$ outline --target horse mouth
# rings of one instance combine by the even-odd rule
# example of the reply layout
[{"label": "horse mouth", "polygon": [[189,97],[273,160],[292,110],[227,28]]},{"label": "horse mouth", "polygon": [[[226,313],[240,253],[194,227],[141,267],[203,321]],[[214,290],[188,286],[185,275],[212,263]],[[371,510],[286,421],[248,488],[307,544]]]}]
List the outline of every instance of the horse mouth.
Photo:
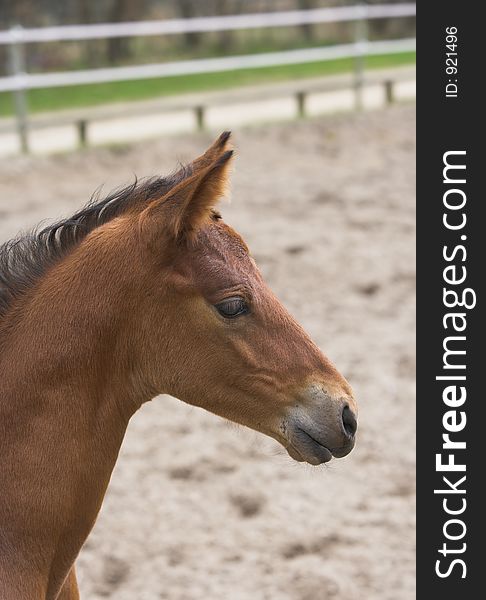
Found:
[{"label": "horse mouth", "polygon": [[307,432],[300,428],[298,428],[293,433],[290,443],[287,447],[288,454],[295,460],[299,462],[306,462],[313,465],[317,465],[329,462],[333,457],[333,452],[327,447]]}]

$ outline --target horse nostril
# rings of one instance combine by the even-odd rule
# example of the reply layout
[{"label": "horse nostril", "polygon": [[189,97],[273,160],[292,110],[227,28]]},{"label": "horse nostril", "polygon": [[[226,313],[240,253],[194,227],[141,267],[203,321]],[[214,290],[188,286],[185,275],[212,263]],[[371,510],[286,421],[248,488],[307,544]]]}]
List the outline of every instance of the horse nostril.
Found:
[{"label": "horse nostril", "polygon": [[349,407],[350,406],[345,406],[343,410],[342,415],[343,426],[346,433],[348,437],[352,438],[355,434],[357,429],[357,421],[355,416]]}]

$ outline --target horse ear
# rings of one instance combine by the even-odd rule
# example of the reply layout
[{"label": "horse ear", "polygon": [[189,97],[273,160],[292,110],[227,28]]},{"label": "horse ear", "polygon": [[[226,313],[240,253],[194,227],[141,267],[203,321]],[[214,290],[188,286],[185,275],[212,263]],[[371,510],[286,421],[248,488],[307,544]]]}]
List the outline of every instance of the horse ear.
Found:
[{"label": "horse ear", "polygon": [[187,171],[194,173],[209,166],[225,151],[231,149],[231,145],[230,141],[231,133],[230,131],[224,131],[203,154],[195,159],[175,175],[175,177],[180,176],[181,179],[186,177],[185,174]]},{"label": "horse ear", "polygon": [[191,166],[194,172],[209,166],[225,151],[230,150],[230,142],[231,132],[225,130],[203,154],[192,162]]},{"label": "horse ear", "polygon": [[210,220],[212,210],[219,200],[227,191],[229,179],[229,171],[233,150],[227,150],[220,154],[216,153],[208,155],[212,147],[199,159],[199,166],[193,174],[180,182],[163,197],[151,203],[140,215],[140,221],[144,236],[148,236],[149,243],[158,241],[163,234],[173,240],[192,239],[200,228]]}]

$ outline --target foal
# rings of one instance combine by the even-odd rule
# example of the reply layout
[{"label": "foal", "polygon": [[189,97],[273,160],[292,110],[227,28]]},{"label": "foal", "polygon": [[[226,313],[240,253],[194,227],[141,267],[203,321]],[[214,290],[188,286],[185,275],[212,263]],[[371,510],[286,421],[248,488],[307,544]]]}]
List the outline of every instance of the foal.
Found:
[{"label": "foal", "polygon": [[295,460],[318,464],[350,453],[356,432],[355,403],[349,385],[267,288],[242,238],[222,221],[214,206],[225,191],[232,154],[228,147],[229,133],[224,133],[202,156],[172,176],[132,186],[82,210],[73,217],[37,233],[8,242],[0,250],[0,596],[2,600],[78,599],[74,562],[97,517],[129,420],[143,403],[164,392],[277,439]]}]

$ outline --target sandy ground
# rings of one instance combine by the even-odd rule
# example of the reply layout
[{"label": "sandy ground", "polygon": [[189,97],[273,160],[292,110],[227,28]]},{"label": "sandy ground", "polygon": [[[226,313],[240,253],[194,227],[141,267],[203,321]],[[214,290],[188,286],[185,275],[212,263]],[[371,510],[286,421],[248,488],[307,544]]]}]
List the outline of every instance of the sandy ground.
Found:
[{"label": "sandy ground", "polygon": [[[132,420],[98,521],[79,558],[78,573],[83,598],[129,600],[410,600],[415,597],[414,524],[415,445],[414,382],[414,107],[401,106],[359,115],[343,115],[236,131],[235,140],[239,150],[232,203],[221,207],[225,218],[243,234],[270,285],[354,386],[361,410],[358,446],[349,457],[318,468],[293,463],[277,443],[169,397],[161,397],[146,405]],[[202,133],[115,149],[102,149],[55,157],[10,159],[0,162],[0,237],[1,241],[42,219],[66,215],[84,203],[95,188],[106,182],[105,189],[130,181],[133,172],[140,176],[172,171],[178,159],[186,161],[205,148],[212,135]]]}]

